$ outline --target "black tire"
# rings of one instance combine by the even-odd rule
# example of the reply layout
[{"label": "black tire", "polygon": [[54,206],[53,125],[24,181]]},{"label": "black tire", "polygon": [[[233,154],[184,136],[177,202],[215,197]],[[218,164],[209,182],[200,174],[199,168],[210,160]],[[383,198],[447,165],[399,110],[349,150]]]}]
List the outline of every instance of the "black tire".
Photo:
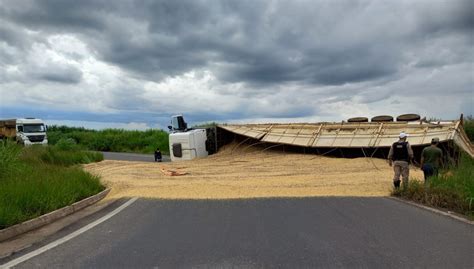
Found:
[{"label": "black tire", "polygon": [[382,115],[380,116],[376,116],[371,119],[371,122],[393,122],[394,120],[395,119],[391,116],[387,115]]},{"label": "black tire", "polygon": [[402,122],[417,121],[421,119],[420,115],[416,114],[402,114],[404,115],[399,115],[396,119],[398,123],[398,121]]},{"label": "black tire", "polygon": [[365,117],[352,117],[354,118],[350,118],[346,121],[353,123],[364,122],[369,122],[369,119]]}]

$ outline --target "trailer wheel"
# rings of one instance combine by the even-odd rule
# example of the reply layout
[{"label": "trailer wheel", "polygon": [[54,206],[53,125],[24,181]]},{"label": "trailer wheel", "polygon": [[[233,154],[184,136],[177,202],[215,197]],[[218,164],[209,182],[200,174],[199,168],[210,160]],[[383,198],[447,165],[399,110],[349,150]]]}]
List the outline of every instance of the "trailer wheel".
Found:
[{"label": "trailer wheel", "polygon": [[412,121],[417,121],[421,119],[420,115],[416,114],[401,114],[403,115],[399,115],[396,119],[398,121],[403,121],[407,122]]},{"label": "trailer wheel", "polygon": [[371,119],[371,122],[393,122],[394,118],[392,116],[386,115],[379,115],[381,116],[376,116]]},{"label": "trailer wheel", "polygon": [[369,120],[368,118],[364,117],[352,117],[354,118],[350,118],[346,121],[354,123],[363,122],[368,122]]}]

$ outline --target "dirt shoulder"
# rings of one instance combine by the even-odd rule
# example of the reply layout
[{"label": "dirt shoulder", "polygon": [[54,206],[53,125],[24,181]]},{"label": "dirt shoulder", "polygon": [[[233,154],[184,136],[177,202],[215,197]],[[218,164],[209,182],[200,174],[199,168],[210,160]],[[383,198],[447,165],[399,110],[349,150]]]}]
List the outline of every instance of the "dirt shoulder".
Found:
[{"label": "dirt shoulder", "polygon": [[[106,161],[85,165],[85,169],[91,173],[100,175],[104,183],[113,189],[107,198],[136,197],[174,199],[220,199],[274,197],[342,196],[388,196],[391,188],[393,172],[385,160],[368,158],[345,159],[290,153],[261,151],[257,149],[243,150],[236,150],[234,145],[230,145],[217,154],[205,158],[175,163],[154,163],[118,161]],[[422,171],[411,169],[411,177],[422,178]],[[172,176],[168,175],[170,171],[187,173],[181,176]]]}]

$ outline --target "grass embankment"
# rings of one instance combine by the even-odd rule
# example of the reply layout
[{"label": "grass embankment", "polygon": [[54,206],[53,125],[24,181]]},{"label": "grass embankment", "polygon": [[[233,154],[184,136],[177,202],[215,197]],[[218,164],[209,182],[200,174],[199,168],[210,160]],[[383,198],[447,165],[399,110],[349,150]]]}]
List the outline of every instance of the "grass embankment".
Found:
[{"label": "grass embankment", "polygon": [[474,142],[474,117],[472,116],[467,116],[464,122],[464,126],[463,126],[465,131],[471,142]]},{"label": "grass embankment", "polygon": [[25,221],[68,205],[97,193],[104,189],[98,178],[82,170],[77,164],[88,163],[103,160],[102,153],[78,151],[76,147],[70,143],[62,141],[56,146],[43,147],[39,146],[21,148],[15,144],[0,142],[0,229]]},{"label": "grass embankment", "polygon": [[91,130],[89,129],[63,126],[52,126],[48,128],[48,139],[50,144],[54,145],[62,139],[72,139],[83,149],[99,151],[125,152],[146,153],[153,153],[158,147],[164,153],[169,153],[168,138],[168,133],[162,130],[158,130],[134,131],[119,129]]},{"label": "grass embankment", "polygon": [[430,178],[426,186],[422,181],[414,180],[410,181],[408,188],[393,191],[392,195],[434,207],[447,209],[456,212],[466,215],[474,220],[474,159],[466,154],[462,154],[460,162],[458,167],[441,172],[439,176]]},{"label": "grass embankment", "polygon": [[[424,204],[430,206],[447,209],[466,215],[474,221],[474,159],[463,152],[458,167],[451,168],[441,172],[438,177],[433,177],[429,180],[429,184],[425,185],[422,181],[415,180],[411,180],[407,189],[393,190],[392,195]],[[468,116],[464,122],[464,129],[470,140],[474,143],[474,117]]]}]

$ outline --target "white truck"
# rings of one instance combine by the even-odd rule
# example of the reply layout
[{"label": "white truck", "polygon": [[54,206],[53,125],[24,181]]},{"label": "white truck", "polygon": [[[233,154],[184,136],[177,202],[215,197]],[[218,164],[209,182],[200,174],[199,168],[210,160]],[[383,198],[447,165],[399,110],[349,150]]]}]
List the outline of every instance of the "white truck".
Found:
[{"label": "white truck", "polygon": [[200,157],[206,157],[210,154],[214,153],[213,149],[214,141],[212,128],[202,129],[188,129],[185,121],[182,115],[172,116],[171,125],[167,127],[170,129],[169,142],[169,148],[171,161],[191,160]]},{"label": "white truck", "polygon": [[25,145],[25,146],[37,144],[43,145],[47,145],[48,141],[46,131],[46,126],[41,119],[31,118],[21,118],[15,119],[0,120],[0,139],[11,138],[19,144]]}]

